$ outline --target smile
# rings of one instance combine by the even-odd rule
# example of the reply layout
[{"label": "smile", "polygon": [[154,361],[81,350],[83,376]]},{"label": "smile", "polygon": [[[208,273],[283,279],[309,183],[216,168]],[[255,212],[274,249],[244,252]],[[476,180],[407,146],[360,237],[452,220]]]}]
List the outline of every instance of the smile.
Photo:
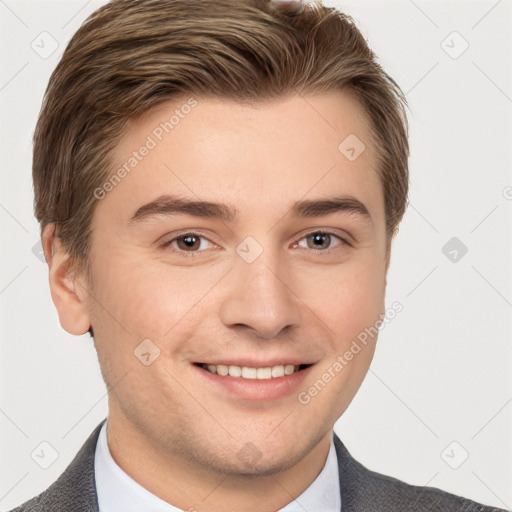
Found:
[{"label": "smile", "polygon": [[226,365],[220,364],[216,365],[200,363],[199,366],[213,374],[225,377],[232,377],[255,380],[268,380],[291,375],[310,366],[311,365],[293,365],[289,364],[285,365],[277,365],[270,367],[254,367],[231,365]]},{"label": "smile", "polygon": [[301,364],[291,357],[279,359],[281,361],[288,361],[288,364],[277,364],[278,359],[263,361],[239,360],[223,361],[197,362],[192,365],[195,371],[199,381],[203,383],[205,393],[211,393],[224,399],[241,401],[245,404],[266,402],[288,397],[293,397],[298,391],[300,386],[313,370],[314,364]]}]

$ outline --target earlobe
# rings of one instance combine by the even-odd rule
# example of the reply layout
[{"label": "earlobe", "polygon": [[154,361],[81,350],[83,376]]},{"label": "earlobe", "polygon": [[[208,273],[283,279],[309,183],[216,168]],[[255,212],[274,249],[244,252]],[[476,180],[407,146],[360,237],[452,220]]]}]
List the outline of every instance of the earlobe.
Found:
[{"label": "earlobe", "polygon": [[80,277],[70,267],[70,257],[56,233],[55,223],[45,226],[42,237],[42,246],[49,269],[49,280],[51,295],[59,316],[60,326],[69,333],[75,335],[85,334],[90,329],[90,319],[86,301],[86,294],[83,289],[83,283],[79,282]]}]

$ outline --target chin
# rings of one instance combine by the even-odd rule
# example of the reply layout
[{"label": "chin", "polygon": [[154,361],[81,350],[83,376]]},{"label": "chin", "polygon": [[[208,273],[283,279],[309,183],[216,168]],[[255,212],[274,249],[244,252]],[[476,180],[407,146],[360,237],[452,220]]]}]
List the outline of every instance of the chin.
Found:
[{"label": "chin", "polygon": [[[293,433],[287,432],[281,437],[274,436],[271,442],[268,438],[268,432],[259,438],[255,436],[248,436],[243,439],[238,438],[235,442],[232,437],[229,443],[229,455],[222,455],[215,451],[206,450],[201,453],[202,459],[201,464],[216,472],[250,478],[273,475],[290,469],[306,457],[321,440],[325,436],[325,432],[318,430],[307,435],[302,431]],[[233,445],[240,446],[240,448],[233,450]],[[196,458],[200,453],[195,453]]]}]

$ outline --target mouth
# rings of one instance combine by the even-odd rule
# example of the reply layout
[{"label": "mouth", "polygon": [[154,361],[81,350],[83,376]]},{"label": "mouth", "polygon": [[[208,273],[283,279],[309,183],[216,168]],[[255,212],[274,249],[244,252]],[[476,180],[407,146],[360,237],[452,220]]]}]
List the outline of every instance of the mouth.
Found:
[{"label": "mouth", "polygon": [[[293,397],[310,377],[317,363],[301,360],[297,357],[292,355],[269,356],[265,359],[260,359],[248,356],[244,357],[225,359],[218,358],[207,361],[193,362],[192,367],[197,378],[195,382],[204,386],[204,393],[229,401],[237,406],[252,404],[257,407],[263,403],[267,404],[279,399],[284,399],[288,400]],[[275,404],[283,403],[279,401]]]},{"label": "mouth", "polygon": [[270,380],[279,378],[289,376],[302,371],[312,366],[312,364],[302,364],[298,365],[288,364],[283,364],[271,366],[258,367],[248,366],[241,366],[229,364],[218,364],[194,363],[194,365],[199,367],[212,374],[228,378],[237,378],[247,380]]}]

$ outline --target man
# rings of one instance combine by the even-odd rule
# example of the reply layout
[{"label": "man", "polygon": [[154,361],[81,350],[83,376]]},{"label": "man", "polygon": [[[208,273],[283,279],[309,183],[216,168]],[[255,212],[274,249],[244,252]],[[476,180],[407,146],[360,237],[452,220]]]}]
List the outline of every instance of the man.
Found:
[{"label": "man", "polygon": [[270,3],[266,0],[114,0],[95,12],[74,35],[51,78],[35,133],[33,172],[36,216],[41,224],[43,246],[50,273],[50,288],[62,327],[71,334],[92,334],[102,373],[109,392],[109,412],[60,478],[45,492],[16,509],[22,511],[299,511],[484,511],[497,510],[434,488],[419,487],[370,471],[353,459],[332,428],[363,382],[373,356],[379,327],[390,313],[385,307],[386,276],[390,261],[391,242],[406,208],[408,185],[408,145],[404,95],[382,68],[349,17],[319,4]]}]

